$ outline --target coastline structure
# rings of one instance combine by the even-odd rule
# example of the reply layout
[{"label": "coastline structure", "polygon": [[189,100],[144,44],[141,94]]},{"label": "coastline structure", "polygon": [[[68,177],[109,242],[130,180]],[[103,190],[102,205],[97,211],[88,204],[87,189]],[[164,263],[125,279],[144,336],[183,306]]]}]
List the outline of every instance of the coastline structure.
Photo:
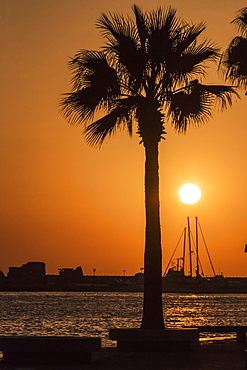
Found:
[{"label": "coastline structure", "polygon": [[[108,291],[139,292],[143,292],[143,286],[144,276],[143,272],[139,272],[134,275],[117,275],[119,276],[105,275],[100,276],[94,275],[84,275],[81,266],[74,268],[60,268],[57,275],[52,275],[46,274],[46,266],[44,262],[28,262],[19,267],[10,267],[6,277],[0,270],[0,291]],[[210,277],[192,276],[185,275],[181,269],[173,268],[168,271],[166,275],[162,277],[162,292],[167,293],[247,293],[247,277],[234,277],[214,276]]]}]

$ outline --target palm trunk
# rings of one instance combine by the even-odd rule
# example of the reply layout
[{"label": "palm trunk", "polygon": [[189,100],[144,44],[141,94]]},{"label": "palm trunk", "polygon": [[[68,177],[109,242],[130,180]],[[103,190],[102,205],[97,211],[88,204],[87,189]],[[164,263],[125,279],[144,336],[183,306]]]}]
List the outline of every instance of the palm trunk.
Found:
[{"label": "palm trunk", "polygon": [[146,218],[146,236],[144,260],[144,296],[143,315],[141,329],[164,329],[164,324],[162,304],[162,263],[161,240],[160,220],[159,201],[159,177],[158,154],[158,142],[155,140],[144,144],[145,148],[146,161],[145,164],[145,196]]}]

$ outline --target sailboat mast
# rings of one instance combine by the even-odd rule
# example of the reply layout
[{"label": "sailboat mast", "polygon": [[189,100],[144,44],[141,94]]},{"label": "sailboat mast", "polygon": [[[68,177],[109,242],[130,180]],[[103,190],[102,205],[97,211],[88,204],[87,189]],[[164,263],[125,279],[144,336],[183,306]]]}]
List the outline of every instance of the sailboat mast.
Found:
[{"label": "sailboat mast", "polygon": [[185,263],[186,247],[186,228],[184,228],[184,233],[183,248],[183,255],[182,259],[183,263],[182,265],[183,273],[184,275],[185,269]]},{"label": "sailboat mast", "polygon": [[190,224],[190,222],[189,217],[187,217],[188,227],[188,237],[189,251],[189,255],[190,269],[189,276],[192,276],[192,257],[191,242]]},{"label": "sailboat mast", "polygon": [[196,223],[196,276],[199,276],[199,251],[198,236],[198,219],[199,218],[195,217]]},{"label": "sailboat mast", "polygon": [[200,223],[199,224],[200,231],[204,244],[209,260],[214,276],[216,276],[216,273],[211,259],[207,245],[202,231]]}]

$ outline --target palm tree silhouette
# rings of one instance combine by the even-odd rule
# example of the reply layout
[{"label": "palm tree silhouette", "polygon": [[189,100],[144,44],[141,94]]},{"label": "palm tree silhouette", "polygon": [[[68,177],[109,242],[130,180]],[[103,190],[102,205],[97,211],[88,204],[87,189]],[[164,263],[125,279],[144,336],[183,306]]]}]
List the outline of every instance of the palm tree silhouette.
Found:
[{"label": "palm tree silhouette", "polygon": [[244,7],[237,12],[237,16],[231,23],[236,25],[240,35],[233,38],[226,50],[223,54],[220,62],[220,66],[225,73],[225,76],[230,82],[235,83],[237,82],[240,87],[247,88],[247,7]]},{"label": "palm tree silhouette", "polygon": [[[134,19],[117,14],[102,14],[96,24],[107,42],[101,51],[80,50],[70,62],[70,67],[73,73],[73,90],[61,100],[62,112],[71,124],[85,123],[85,136],[88,143],[93,146],[101,146],[105,139],[124,127],[131,136],[135,125],[145,150],[145,200],[146,224],[144,266],[144,294],[143,315],[141,329],[164,329],[162,301],[162,261],[159,198],[159,182],[158,149],[159,143],[166,133],[164,125],[165,117],[170,118],[175,129],[180,132],[185,132],[190,123],[200,124],[206,122],[217,99],[223,108],[230,104],[233,91],[231,87],[215,85],[204,85],[197,79],[205,76],[205,61],[216,61],[219,56],[218,50],[208,40],[198,43],[197,38],[205,29],[204,24],[190,25],[176,16],[176,11],[171,8],[159,8],[153,11],[144,12],[137,6],[133,5]],[[95,117],[100,113],[101,117]]]}]

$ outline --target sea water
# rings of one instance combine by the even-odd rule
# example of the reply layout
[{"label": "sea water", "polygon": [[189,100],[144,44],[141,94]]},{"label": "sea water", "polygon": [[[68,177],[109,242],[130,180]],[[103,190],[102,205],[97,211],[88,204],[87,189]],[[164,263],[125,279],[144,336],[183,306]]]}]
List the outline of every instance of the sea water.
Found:
[{"label": "sea water", "polygon": [[[101,336],[103,346],[111,346],[116,344],[108,339],[108,332],[110,328],[136,328],[140,326],[142,314],[143,294],[135,292],[131,293],[119,292],[0,292],[0,335],[22,335],[77,336]],[[173,294],[163,294],[164,315],[166,327],[174,328],[197,325],[246,325],[247,311],[247,294]],[[224,338],[232,338],[236,334],[225,334],[201,333],[201,340],[218,340]]]}]

